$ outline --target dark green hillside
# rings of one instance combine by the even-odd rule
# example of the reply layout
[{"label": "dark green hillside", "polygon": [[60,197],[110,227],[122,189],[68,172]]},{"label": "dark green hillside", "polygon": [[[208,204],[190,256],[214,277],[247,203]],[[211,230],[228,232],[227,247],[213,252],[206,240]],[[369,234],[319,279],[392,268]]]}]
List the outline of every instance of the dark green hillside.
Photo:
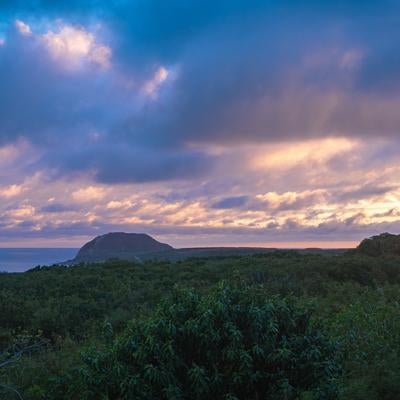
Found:
[{"label": "dark green hillside", "polygon": [[356,250],[357,253],[363,254],[376,257],[390,255],[400,256],[400,235],[396,235],[388,233],[382,233],[382,234],[374,236],[370,238],[364,239],[359,245]]},{"label": "dark green hillside", "polygon": [[[81,399],[131,399],[137,387],[147,387],[137,398],[152,398],[189,399],[190,385],[197,392],[196,399],[211,398],[209,389],[216,385],[222,389],[218,398],[243,399],[263,398],[249,391],[248,380],[255,379],[272,399],[400,399],[400,263],[397,257],[376,258],[360,255],[336,255],[302,254],[291,251],[278,251],[265,254],[242,256],[195,258],[180,262],[152,261],[141,263],[116,261],[99,264],[37,268],[22,274],[0,274],[0,399],[18,399],[17,390],[26,400]],[[221,352],[204,359],[193,356],[193,365],[189,366],[191,357],[180,364],[187,353],[177,332],[193,332],[193,344],[198,342],[197,335],[203,335],[205,348],[221,335],[237,335],[243,353],[230,353],[228,343],[217,345]],[[235,311],[243,308],[244,318],[252,304],[258,304],[261,325],[254,329]],[[217,314],[222,306],[221,280],[235,294],[226,298],[226,312],[207,320],[208,309]],[[309,385],[300,377],[302,365],[315,375],[315,385]],[[313,347],[322,356],[309,367],[303,359]],[[280,337],[275,349],[265,347],[272,334]],[[321,375],[317,366],[321,362],[331,366]],[[160,346],[157,355],[147,341],[154,336],[154,346]],[[276,330],[268,332],[269,323],[278,323]],[[217,376],[208,367],[219,364]],[[180,318],[193,307],[191,317]],[[221,323],[215,338],[211,333]],[[264,349],[260,359],[253,354]],[[165,374],[168,370],[175,371],[168,379]],[[265,306],[273,314],[262,314]],[[289,343],[288,332],[296,332]],[[267,382],[264,372],[271,371]],[[196,299],[196,306],[187,299]],[[186,325],[192,318],[194,326]],[[168,356],[169,345],[174,351]],[[290,308],[283,312],[284,303]],[[177,287],[182,295],[176,296]],[[197,326],[204,319],[204,325]]]},{"label": "dark green hillside", "polygon": [[120,258],[126,260],[134,260],[139,256],[151,253],[161,253],[170,251],[174,249],[170,245],[159,242],[147,234],[118,232],[114,232],[99,236],[98,236],[84,245],[80,250],[73,261],[76,264],[82,262],[98,262],[113,258]]}]

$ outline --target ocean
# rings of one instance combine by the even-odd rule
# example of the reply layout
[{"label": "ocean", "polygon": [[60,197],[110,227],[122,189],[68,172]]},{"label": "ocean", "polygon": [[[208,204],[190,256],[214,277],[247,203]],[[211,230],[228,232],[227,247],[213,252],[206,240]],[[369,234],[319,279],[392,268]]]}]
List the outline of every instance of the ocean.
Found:
[{"label": "ocean", "polygon": [[79,249],[73,248],[0,248],[0,272],[23,272],[36,266],[41,265],[49,265],[73,259]]}]

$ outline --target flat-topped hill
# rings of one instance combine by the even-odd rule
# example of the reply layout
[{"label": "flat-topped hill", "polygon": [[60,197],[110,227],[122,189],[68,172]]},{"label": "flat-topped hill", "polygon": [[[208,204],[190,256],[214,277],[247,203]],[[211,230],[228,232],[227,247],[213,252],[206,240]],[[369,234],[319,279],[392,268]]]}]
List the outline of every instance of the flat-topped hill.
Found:
[{"label": "flat-topped hill", "polygon": [[[215,247],[181,248],[177,249],[167,244],[158,241],[146,234],[116,232],[103,235],[97,237],[85,244],[79,251],[74,259],[65,263],[70,265],[79,263],[102,262],[111,259],[116,259],[141,262],[148,260],[170,261],[174,262],[194,258],[244,256],[259,254],[266,254],[278,250],[273,248],[237,247]],[[296,251],[303,254],[341,254],[343,250],[302,249]]]},{"label": "flat-topped hill", "polygon": [[99,236],[98,236],[84,245],[79,251],[73,262],[80,262],[103,261],[112,258],[117,258],[131,260],[140,255],[148,253],[155,253],[173,250],[173,246],[159,242],[147,234],[137,233],[132,233],[114,232]]},{"label": "flat-topped hill", "polygon": [[382,233],[382,234],[374,236],[363,240],[357,247],[356,252],[367,255],[371,256],[375,256],[394,255],[400,256],[400,235],[396,235],[388,233]]}]

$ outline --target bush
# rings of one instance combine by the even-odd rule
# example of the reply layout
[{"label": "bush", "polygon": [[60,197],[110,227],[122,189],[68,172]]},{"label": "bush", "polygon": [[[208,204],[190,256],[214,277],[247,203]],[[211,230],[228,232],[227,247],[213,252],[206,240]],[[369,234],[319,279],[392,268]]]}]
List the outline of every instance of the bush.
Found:
[{"label": "bush", "polygon": [[232,287],[222,284],[212,294],[202,296],[191,290],[182,291],[176,290],[171,299],[162,303],[153,317],[133,322],[127,330],[104,350],[94,349],[83,353],[84,367],[75,372],[73,385],[64,384],[63,389],[74,386],[79,393],[70,393],[68,398],[93,399],[221,399],[321,399],[328,400],[337,398],[335,379],[339,370],[335,355],[336,345],[326,339],[310,321],[311,311],[292,302],[276,298],[266,298],[255,289],[244,287]]},{"label": "bush", "polygon": [[377,291],[368,290],[352,304],[346,307],[332,319],[331,334],[342,342],[344,355],[344,366],[346,370],[344,386],[344,400],[396,400],[400,398],[400,315],[399,292],[397,286],[384,288]]}]

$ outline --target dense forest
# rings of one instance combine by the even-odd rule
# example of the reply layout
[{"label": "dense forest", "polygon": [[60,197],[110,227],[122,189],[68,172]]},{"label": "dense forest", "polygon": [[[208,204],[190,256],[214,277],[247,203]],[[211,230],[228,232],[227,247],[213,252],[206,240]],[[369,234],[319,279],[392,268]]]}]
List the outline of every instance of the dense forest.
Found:
[{"label": "dense forest", "polygon": [[278,251],[270,254],[230,257],[195,258],[178,262],[147,261],[142,264],[118,261],[90,265],[38,267],[22,274],[0,273],[0,399],[44,400],[191,399],[283,399],[395,400],[400,398],[400,259],[395,256],[370,257],[358,254],[324,255]]}]

